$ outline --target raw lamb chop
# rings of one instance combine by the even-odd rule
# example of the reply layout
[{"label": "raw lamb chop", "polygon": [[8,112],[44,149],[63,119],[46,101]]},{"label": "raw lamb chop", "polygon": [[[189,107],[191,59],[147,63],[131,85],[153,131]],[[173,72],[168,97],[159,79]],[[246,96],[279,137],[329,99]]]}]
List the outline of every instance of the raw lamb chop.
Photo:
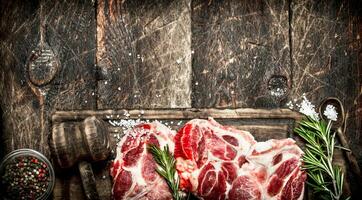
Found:
[{"label": "raw lamb chop", "polygon": [[296,145],[294,140],[287,138],[289,139],[277,140],[269,140],[265,142],[259,142],[252,147],[250,155],[247,156],[247,160],[254,165],[259,166],[263,166],[266,170],[266,174],[267,178],[263,184],[266,191],[264,191],[264,199],[289,199],[291,200],[302,199],[304,190],[304,183],[306,179],[306,175],[305,172],[300,170],[300,166],[301,164],[300,159],[303,153],[301,149]]},{"label": "raw lamb chop", "polygon": [[181,189],[190,191],[194,193],[199,197],[206,199],[225,199],[228,191],[235,179],[237,179],[239,169],[246,161],[246,157],[251,148],[256,142],[253,137],[249,132],[242,131],[229,127],[225,127],[210,118],[209,120],[194,119],[188,122],[175,136],[175,151],[174,155],[176,159],[176,168],[179,172]]},{"label": "raw lamb chop", "polygon": [[[259,142],[252,146],[250,153],[246,158],[248,164],[239,169],[244,172],[248,172],[253,174],[253,177],[257,177],[257,181],[261,187],[261,199],[280,200],[286,199],[291,200],[303,199],[304,183],[306,179],[306,175],[305,172],[300,170],[300,166],[301,164],[300,159],[303,153],[300,148],[296,145],[294,140],[290,139],[276,140],[271,139],[265,142]],[[232,189],[229,193],[233,193]],[[255,168],[259,169],[261,170],[256,170]]]},{"label": "raw lamb chop", "polygon": [[174,150],[174,145],[173,138],[176,133],[163,125],[157,122],[152,123],[147,123],[138,125],[132,129],[128,130],[125,135],[119,143],[117,149],[117,156],[111,168],[111,176],[113,177],[114,183],[112,191],[114,199],[120,200],[123,199],[136,199],[153,200],[157,199],[162,200],[168,200],[173,198],[166,183],[163,178],[159,176],[155,170],[156,164],[151,154],[147,150],[147,144],[154,144],[159,147],[164,148],[165,145],[168,145],[170,150]]},{"label": "raw lamb chop", "polygon": [[219,200],[226,199],[237,200],[286,199],[295,200],[303,198],[304,184],[306,177],[305,173],[300,170],[300,159],[302,152],[292,139],[276,140],[270,140],[266,142],[256,142],[250,133],[232,128],[222,126],[212,119],[206,120],[195,119],[187,123],[175,136],[175,149],[176,167],[181,180],[181,189],[191,191],[197,196],[202,199]]}]

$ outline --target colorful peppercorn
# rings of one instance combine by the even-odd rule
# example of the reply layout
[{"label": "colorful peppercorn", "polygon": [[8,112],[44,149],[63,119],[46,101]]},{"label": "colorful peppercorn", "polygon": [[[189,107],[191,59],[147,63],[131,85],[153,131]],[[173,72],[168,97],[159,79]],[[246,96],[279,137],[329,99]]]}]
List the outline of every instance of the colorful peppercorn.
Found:
[{"label": "colorful peppercorn", "polygon": [[19,156],[9,161],[4,168],[3,172],[1,175],[1,186],[2,194],[6,195],[6,199],[12,199],[33,200],[37,199],[44,194],[47,190],[49,186],[50,180],[50,174],[48,169],[47,164],[33,156]]}]

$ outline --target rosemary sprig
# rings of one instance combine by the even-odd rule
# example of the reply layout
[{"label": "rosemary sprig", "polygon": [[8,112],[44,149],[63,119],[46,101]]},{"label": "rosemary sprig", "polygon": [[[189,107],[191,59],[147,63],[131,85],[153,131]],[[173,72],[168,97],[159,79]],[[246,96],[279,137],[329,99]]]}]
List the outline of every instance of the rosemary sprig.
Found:
[{"label": "rosemary sprig", "polygon": [[327,122],[308,117],[300,122],[298,127],[295,130],[306,142],[305,154],[303,156],[303,168],[306,169],[309,179],[308,183],[313,189],[315,193],[319,194],[322,199],[328,199],[337,200],[341,199],[344,177],[344,175],[340,167],[332,164],[335,145],[335,133],[331,134],[331,121]]},{"label": "rosemary sprig", "polygon": [[170,153],[168,145],[165,146],[163,150],[154,145],[150,145],[149,144],[148,149],[153,156],[154,159],[158,165],[158,168],[156,168],[157,173],[161,175],[166,181],[172,193],[172,195],[174,200],[180,200],[182,199],[179,192],[179,178],[177,173],[175,164],[176,162],[172,154]]}]

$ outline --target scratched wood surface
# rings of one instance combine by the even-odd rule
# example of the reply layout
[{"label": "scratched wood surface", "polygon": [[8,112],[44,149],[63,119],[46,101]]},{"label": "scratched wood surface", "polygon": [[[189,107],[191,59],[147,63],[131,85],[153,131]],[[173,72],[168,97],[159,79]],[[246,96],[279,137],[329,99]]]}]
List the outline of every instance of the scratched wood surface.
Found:
[{"label": "scratched wood surface", "polygon": [[[0,83],[3,131],[2,138],[2,146],[4,146],[4,154],[9,152],[14,149],[22,147],[22,145],[41,150],[40,139],[36,136],[40,129],[39,115],[40,117],[39,103],[36,97],[27,85],[25,79],[24,66],[31,51],[36,46],[38,38],[39,19],[37,15],[38,4],[28,2],[21,4],[20,2],[13,3],[2,1],[1,12],[2,16],[1,21],[1,61]],[[10,20],[12,23],[12,29],[8,23]],[[23,13],[20,15],[17,13]],[[28,89],[23,89],[25,87]]]},{"label": "scratched wood surface", "polygon": [[[37,1],[26,2],[18,1],[4,1],[0,4],[2,9],[1,32],[1,88],[1,103],[3,111],[3,121],[5,129],[10,133],[15,133],[5,142],[7,151],[23,147],[30,147],[39,150],[48,155],[48,148],[40,142],[40,137],[47,137],[37,133],[41,132],[40,111],[44,111],[46,118],[52,110],[73,109],[88,109],[95,108],[95,100],[92,96],[96,82],[93,75],[95,46],[95,23],[92,5],[88,2],[74,1],[70,2],[62,1],[43,1],[42,5]],[[27,77],[26,68],[33,51],[38,45],[40,40],[40,19],[45,22],[44,40],[55,53],[61,64],[60,70],[49,84],[40,86],[34,85]],[[46,119],[43,126],[47,129],[49,120]],[[44,11],[41,17],[40,10],[41,5]],[[43,133],[48,134],[46,129]]]},{"label": "scratched wood surface", "polygon": [[129,108],[150,107],[154,108],[171,107],[191,107],[190,97],[191,93],[190,87],[191,81],[191,43],[190,0],[175,0],[171,1],[165,0],[155,1],[149,0],[141,1],[99,0],[97,10],[97,61],[100,73],[100,81],[98,81],[98,108]]},{"label": "scratched wood surface", "polygon": [[[139,108],[147,109],[156,108],[286,108],[288,101],[301,98],[303,93],[317,105],[326,97],[335,96],[341,99],[348,112],[348,122],[347,135],[352,149],[362,164],[361,112],[362,48],[362,4],[357,0],[328,1],[296,0],[238,1],[166,0],[126,1],[114,0],[38,1],[0,0],[0,66],[1,156],[16,148],[31,147],[50,156],[46,142],[50,124],[50,114],[56,110],[65,110]],[[27,77],[26,70],[33,50],[38,48],[42,30],[44,39],[60,64],[60,69],[50,83],[42,86],[34,85]],[[84,199],[77,168],[59,172],[53,199]],[[108,173],[108,162],[103,162],[94,165],[96,179],[102,199],[109,199],[111,184]],[[266,128],[270,128],[272,133],[291,128],[273,126],[284,120],[272,118],[272,123],[254,130],[262,138]],[[356,198],[361,194],[350,173],[348,179]],[[249,125],[226,122],[252,130]],[[286,136],[282,134],[274,137]]]},{"label": "scratched wood surface", "polygon": [[[0,33],[1,37],[0,92],[1,99],[3,132],[2,137],[3,154],[19,148],[33,148],[50,157],[47,141],[50,125],[49,115],[55,110],[72,109],[94,109],[96,100],[92,95],[95,88],[96,81],[94,77],[95,47],[95,11],[90,1],[34,1],[1,1],[1,26]],[[41,36],[61,65],[53,80],[47,84],[39,86],[30,81],[27,74],[27,67],[34,56],[34,51],[41,42]],[[54,198],[65,199],[74,196],[83,198],[81,190],[80,179],[71,170],[64,175],[58,175],[62,179],[57,178]],[[39,73],[47,74],[41,68]],[[71,193],[72,189],[78,192]]]},{"label": "scratched wood surface", "polygon": [[200,1],[192,1],[192,25],[193,75],[193,89],[192,102],[194,107],[275,107],[284,105],[290,84],[289,32],[288,13],[288,0],[246,1]]},{"label": "scratched wood surface", "polygon": [[[330,96],[339,98],[343,103],[345,111],[348,113],[346,135],[349,141],[351,147],[360,159],[362,158],[361,117],[358,105],[358,99],[361,95],[361,79],[358,74],[362,67],[360,63],[361,49],[362,44],[361,39],[361,9],[361,5],[353,1],[315,1],[303,0],[301,1],[293,1],[291,5],[291,10],[292,16],[291,23],[293,82],[291,90],[291,97],[295,98],[304,93],[313,102],[320,103],[325,97]],[[351,184],[352,190],[359,191],[357,184]],[[351,182],[355,181],[355,177],[350,174],[348,178]]]}]

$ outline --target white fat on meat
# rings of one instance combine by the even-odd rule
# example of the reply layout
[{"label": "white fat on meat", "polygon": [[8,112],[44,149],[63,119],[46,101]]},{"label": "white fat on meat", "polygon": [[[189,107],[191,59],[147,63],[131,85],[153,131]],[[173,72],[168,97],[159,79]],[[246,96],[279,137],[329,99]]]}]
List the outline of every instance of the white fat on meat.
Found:
[{"label": "white fat on meat", "polygon": [[[172,196],[164,179],[158,175],[155,169],[156,164],[151,155],[147,150],[147,146],[151,141],[158,143],[160,148],[164,148],[167,144],[171,152],[173,152],[174,146],[173,138],[176,133],[157,121],[152,123],[146,123],[137,125],[126,131],[125,135],[117,145],[117,154],[111,171],[114,181],[113,189],[112,190],[113,198],[118,200],[129,199],[137,199],[154,200],[158,199],[163,200],[171,200]],[[119,177],[122,172],[127,172],[131,176],[130,180],[125,178]],[[122,190],[122,187],[126,187],[130,185],[128,188]],[[155,177],[146,179],[145,177],[150,177],[148,176]],[[127,156],[128,152],[131,155]],[[122,154],[122,147],[124,152]]]}]

